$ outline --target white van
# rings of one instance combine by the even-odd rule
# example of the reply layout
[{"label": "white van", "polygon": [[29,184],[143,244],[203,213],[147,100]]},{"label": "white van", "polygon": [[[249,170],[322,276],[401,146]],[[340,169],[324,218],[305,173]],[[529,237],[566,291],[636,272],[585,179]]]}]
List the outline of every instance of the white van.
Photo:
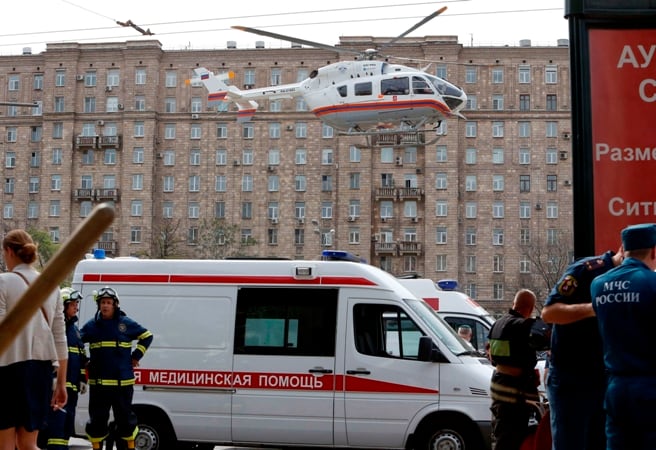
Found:
[{"label": "white van", "polygon": [[468,325],[472,330],[471,344],[481,352],[485,352],[489,331],[495,320],[493,316],[475,301],[464,293],[456,291],[458,283],[454,280],[441,280],[436,283],[431,279],[415,278],[407,279],[399,278],[399,282],[419,298],[423,299],[437,311],[440,316],[455,329],[463,325]]},{"label": "white van", "polygon": [[[107,285],[116,289],[123,311],[154,333],[154,341],[137,370],[134,403],[140,430],[136,444],[140,450],[176,449],[183,443],[194,443],[203,448],[222,445],[319,446],[329,448],[420,449],[453,448],[472,450],[489,449],[491,420],[489,388],[492,369],[486,359],[472,356],[451,328],[428,306],[387,273],[366,264],[347,262],[272,260],[176,260],[85,259],[76,266],[72,285],[85,296],[79,308],[81,325],[94,316],[93,291]],[[75,429],[82,435],[88,415],[88,394],[80,397]]]}]

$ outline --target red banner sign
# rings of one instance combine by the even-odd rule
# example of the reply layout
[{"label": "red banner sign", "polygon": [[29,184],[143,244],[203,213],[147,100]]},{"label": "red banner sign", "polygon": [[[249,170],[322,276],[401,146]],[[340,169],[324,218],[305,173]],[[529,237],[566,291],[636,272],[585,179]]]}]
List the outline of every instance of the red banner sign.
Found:
[{"label": "red banner sign", "polygon": [[624,227],[635,223],[656,222],[656,116],[656,29],[591,29],[589,33],[591,97],[595,246],[596,253],[618,248],[621,242],[620,233]]}]

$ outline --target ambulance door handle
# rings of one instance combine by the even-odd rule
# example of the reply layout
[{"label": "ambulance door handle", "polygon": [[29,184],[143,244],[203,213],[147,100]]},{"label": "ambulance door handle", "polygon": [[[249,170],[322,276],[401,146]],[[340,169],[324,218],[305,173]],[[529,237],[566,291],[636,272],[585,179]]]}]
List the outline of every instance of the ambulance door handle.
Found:
[{"label": "ambulance door handle", "polygon": [[348,370],[345,372],[349,375],[357,375],[361,374],[364,375],[368,375],[372,373],[368,370],[364,369],[358,369],[356,370]]},{"label": "ambulance door handle", "polygon": [[334,372],[330,369],[327,369],[318,367],[318,368],[309,369],[309,373],[312,373],[329,374]]}]

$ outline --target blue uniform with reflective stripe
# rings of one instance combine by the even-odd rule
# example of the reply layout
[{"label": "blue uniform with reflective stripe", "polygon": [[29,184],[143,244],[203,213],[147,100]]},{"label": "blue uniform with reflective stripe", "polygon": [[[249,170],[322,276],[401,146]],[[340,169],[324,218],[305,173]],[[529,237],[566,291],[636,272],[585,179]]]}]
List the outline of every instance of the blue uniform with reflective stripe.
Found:
[{"label": "blue uniform with reflective stripe", "polygon": [[87,359],[84,344],[81,339],[80,332],[76,324],[78,320],[77,315],[69,319],[65,319],[68,348],[67,378],[66,383],[68,398],[65,408],[66,412],[59,410],[55,410],[51,411],[48,419],[48,425],[47,436],[48,434],[47,446],[48,450],[63,450],[68,449],[69,438],[75,433],[75,419],[79,388],[81,382],[85,382],[85,366]]},{"label": "blue uniform with reflective stripe", "polygon": [[[82,341],[89,343],[90,354],[89,375],[90,396],[89,401],[89,421],[86,427],[86,432],[93,445],[108,437],[108,422],[110,408],[113,412],[118,437],[133,442],[137,432],[137,419],[131,407],[135,380],[132,360],[141,360],[153,339],[152,333],[135,321],[126,316],[117,306],[114,316],[109,319],[103,319],[99,312],[83,326],[81,333]],[[132,342],[136,340],[137,344],[133,351]]]},{"label": "blue uniform with reflective stripe", "polygon": [[619,266],[594,280],[591,286],[593,305],[598,320],[603,346],[605,366],[609,376],[605,400],[607,414],[606,431],[608,450],[656,448],[656,430],[653,425],[656,421],[656,412],[653,407],[656,402],[656,359],[653,355],[654,343],[651,332],[656,311],[656,273],[640,260],[629,257]]},{"label": "blue uniform with reflective stripe", "polygon": [[[602,345],[596,318],[592,317],[567,324],[552,324],[551,350],[547,383],[547,394],[549,399],[553,445],[555,450],[596,450],[605,448],[605,439],[604,435],[605,417],[603,402],[606,386],[606,376],[604,371]],[[547,306],[559,303],[570,305],[591,303],[590,288],[593,279],[613,268],[614,264],[612,258],[616,252],[608,251],[602,254],[577,260],[568,267],[551,291],[545,303]]]}]

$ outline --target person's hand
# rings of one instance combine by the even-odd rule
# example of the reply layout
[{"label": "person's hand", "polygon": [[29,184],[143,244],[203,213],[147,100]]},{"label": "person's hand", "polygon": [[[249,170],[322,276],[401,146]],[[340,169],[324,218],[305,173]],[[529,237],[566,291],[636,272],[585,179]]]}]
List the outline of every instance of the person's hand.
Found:
[{"label": "person's hand", "polygon": [[138,360],[133,358],[132,361],[132,367],[134,368],[139,367],[139,362]]},{"label": "person's hand", "polygon": [[79,390],[80,394],[85,394],[87,391],[87,383],[83,382],[80,384],[80,388]]},{"label": "person's hand", "polygon": [[53,393],[51,404],[53,410],[58,410],[63,409],[67,402],[67,391],[64,383],[58,383]]}]

